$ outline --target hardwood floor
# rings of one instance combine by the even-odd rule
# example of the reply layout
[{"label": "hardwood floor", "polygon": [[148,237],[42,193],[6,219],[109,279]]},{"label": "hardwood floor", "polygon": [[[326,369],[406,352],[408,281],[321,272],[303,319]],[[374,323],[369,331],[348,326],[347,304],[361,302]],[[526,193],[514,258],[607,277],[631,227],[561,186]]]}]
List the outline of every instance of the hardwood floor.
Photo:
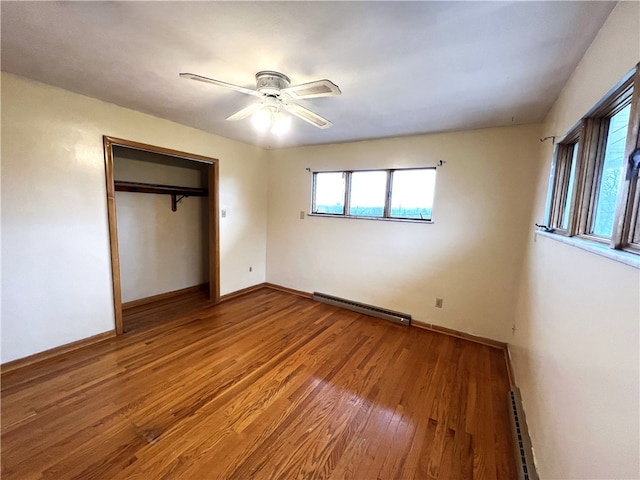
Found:
[{"label": "hardwood floor", "polygon": [[171,320],[179,319],[183,315],[187,314],[198,309],[204,308],[209,306],[209,302],[208,283],[197,289],[175,296],[158,300],[151,303],[147,303],[128,307],[124,303],[123,308],[123,325],[125,333],[157,326]]},{"label": "hardwood floor", "polygon": [[212,307],[196,303],[190,310],[184,303],[159,324],[139,318],[138,327],[123,335],[48,362],[2,375],[2,479],[54,478],[59,479],[292,479],[296,478],[357,479],[516,479],[506,401],[509,384],[502,350],[433,332],[402,326],[266,288]]}]

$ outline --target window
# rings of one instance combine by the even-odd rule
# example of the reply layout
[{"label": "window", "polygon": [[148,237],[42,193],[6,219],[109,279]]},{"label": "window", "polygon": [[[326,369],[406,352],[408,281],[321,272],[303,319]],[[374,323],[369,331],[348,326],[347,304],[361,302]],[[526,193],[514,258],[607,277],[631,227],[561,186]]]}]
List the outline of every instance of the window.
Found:
[{"label": "window", "polygon": [[566,234],[568,230],[571,213],[572,200],[575,187],[575,181],[578,159],[579,157],[578,152],[580,147],[579,136],[579,128],[567,135],[565,142],[557,146],[556,150],[553,173],[555,178],[553,196],[552,209],[548,224],[552,228]]},{"label": "window", "polygon": [[629,160],[638,145],[640,81],[639,65],[621,83],[597,105],[556,146],[551,178],[549,207],[547,225],[555,233],[606,245],[616,249],[640,253],[640,230],[639,219],[640,187],[638,177],[638,167]]},{"label": "window", "polygon": [[600,171],[600,179],[597,189],[598,193],[594,207],[593,234],[606,238],[610,238],[613,232],[613,224],[616,206],[616,202],[621,184],[621,178],[624,153],[629,122],[630,105],[626,105],[622,110],[611,117],[609,122],[602,167]]},{"label": "window", "polygon": [[387,195],[387,179],[388,173],[385,171],[359,171],[351,173],[350,197],[349,206],[349,216],[356,216],[379,217],[384,217],[385,204]]},{"label": "window", "polygon": [[314,192],[314,213],[335,214],[345,214],[345,174],[342,172],[327,172],[315,175]]},{"label": "window", "polygon": [[312,214],[321,214],[345,217],[386,219],[416,221],[431,221],[435,188],[436,170],[434,166],[429,168],[319,172],[313,172]]},{"label": "window", "polygon": [[435,189],[435,180],[436,174],[435,169],[416,169],[414,170],[398,170],[394,172],[391,190],[392,191],[390,216],[393,218],[416,219],[424,220],[431,219],[432,208]]}]

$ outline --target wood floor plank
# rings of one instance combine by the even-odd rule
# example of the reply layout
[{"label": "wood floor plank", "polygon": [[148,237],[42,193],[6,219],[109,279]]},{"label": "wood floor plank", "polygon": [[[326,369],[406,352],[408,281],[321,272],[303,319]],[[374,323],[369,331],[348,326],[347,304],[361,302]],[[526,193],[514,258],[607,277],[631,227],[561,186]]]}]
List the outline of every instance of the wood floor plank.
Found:
[{"label": "wood floor plank", "polygon": [[515,471],[507,412],[508,375],[501,350],[426,330],[410,328],[330,306],[290,293],[264,288],[213,306],[203,293],[194,292],[125,311],[125,335],[2,375],[1,475],[3,479],[47,478],[78,479],[303,479],[514,479]]}]

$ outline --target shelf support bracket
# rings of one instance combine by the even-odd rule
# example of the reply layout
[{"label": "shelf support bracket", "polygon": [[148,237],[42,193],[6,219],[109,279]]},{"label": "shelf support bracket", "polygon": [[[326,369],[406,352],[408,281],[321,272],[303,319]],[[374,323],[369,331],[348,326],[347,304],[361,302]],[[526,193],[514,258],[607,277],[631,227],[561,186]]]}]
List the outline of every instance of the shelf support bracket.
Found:
[{"label": "shelf support bracket", "polygon": [[177,204],[187,197],[187,195],[183,195],[171,194],[171,210],[174,212],[178,211],[177,210]]}]

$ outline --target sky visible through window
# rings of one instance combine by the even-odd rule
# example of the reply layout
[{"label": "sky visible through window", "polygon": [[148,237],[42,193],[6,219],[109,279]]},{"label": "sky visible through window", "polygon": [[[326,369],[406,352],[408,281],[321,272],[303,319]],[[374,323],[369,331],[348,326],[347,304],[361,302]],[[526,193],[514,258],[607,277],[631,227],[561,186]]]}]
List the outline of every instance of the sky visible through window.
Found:
[{"label": "sky visible through window", "polygon": [[401,218],[431,219],[433,202],[435,190],[436,169],[422,169],[420,170],[412,170],[396,171],[393,176],[391,210],[391,216]]},{"label": "sky visible through window", "polygon": [[[432,209],[435,187],[436,172],[434,168],[394,170],[391,185],[391,194],[390,217],[397,218],[431,220]],[[349,216],[383,217],[386,197],[389,171],[381,170],[377,171],[356,171],[351,173],[350,196]],[[315,176],[315,209],[313,213],[344,214],[344,198],[347,174],[343,172],[317,172]]]},{"label": "sky visible through window", "polygon": [[569,180],[568,187],[567,196],[565,200],[565,205],[563,213],[562,222],[562,228],[567,229],[568,227],[570,207],[571,203],[571,199],[573,192],[575,182],[575,178],[577,159],[577,155],[579,147],[579,142],[573,145],[573,150],[571,162],[571,167]]},{"label": "sky visible through window", "polygon": [[618,193],[621,182],[623,159],[630,114],[631,105],[628,105],[611,118],[609,128],[606,145],[603,169],[597,200],[594,224],[594,234],[609,238],[612,234]]},{"label": "sky visible through window", "polygon": [[362,171],[352,173],[351,182],[351,188],[350,215],[384,217],[384,211],[387,181],[387,171]]},{"label": "sky visible through window", "polygon": [[324,172],[322,173],[317,173],[315,177],[315,213],[344,214],[345,176],[345,172]]}]

